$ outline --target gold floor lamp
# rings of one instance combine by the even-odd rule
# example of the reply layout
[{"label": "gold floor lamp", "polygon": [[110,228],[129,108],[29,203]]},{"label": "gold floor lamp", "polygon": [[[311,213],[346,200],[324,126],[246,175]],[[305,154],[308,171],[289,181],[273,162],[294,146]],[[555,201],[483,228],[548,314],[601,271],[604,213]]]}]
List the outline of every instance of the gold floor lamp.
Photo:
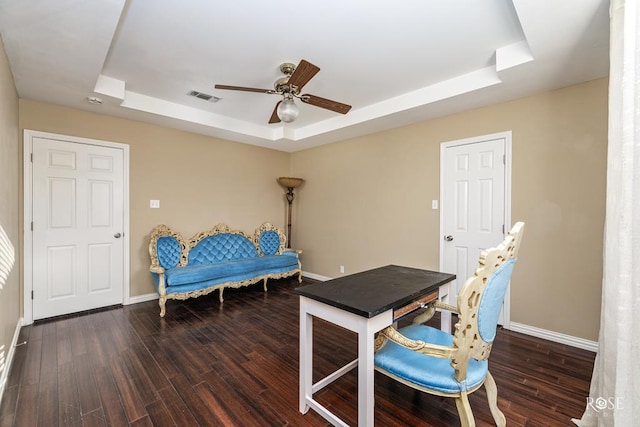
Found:
[{"label": "gold floor lamp", "polygon": [[291,234],[292,212],[292,203],[295,197],[294,193],[294,189],[301,185],[304,180],[302,178],[288,177],[279,177],[277,182],[288,190],[285,194],[288,203],[287,218],[287,248],[291,248]]}]

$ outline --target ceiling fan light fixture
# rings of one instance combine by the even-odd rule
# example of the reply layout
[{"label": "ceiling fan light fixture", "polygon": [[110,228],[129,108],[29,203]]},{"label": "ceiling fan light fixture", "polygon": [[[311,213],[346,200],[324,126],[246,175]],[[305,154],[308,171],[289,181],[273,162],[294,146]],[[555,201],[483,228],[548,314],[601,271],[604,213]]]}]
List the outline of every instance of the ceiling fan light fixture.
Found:
[{"label": "ceiling fan light fixture", "polygon": [[296,120],[299,114],[298,106],[294,103],[294,98],[299,98],[303,103],[342,114],[346,114],[351,109],[350,105],[345,104],[310,94],[301,94],[302,89],[320,70],[320,68],[302,59],[297,66],[291,63],[285,63],[281,65],[280,69],[285,75],[274,82],[274,89],[264,89],[248,87],[224,85],[216,84],[214,88],[219,89],[280,95],[284,98],[277,103],[272,112],[268,122],[269,124],[273,124],[281,122],[290,123]]},{"label": "ceiling fan light fixture", "polygon": [[283,122],[288,123],[295,121],[299,114],[299,109],[292,98],[287,97],[277,106],[277,115],[279,119]]}]

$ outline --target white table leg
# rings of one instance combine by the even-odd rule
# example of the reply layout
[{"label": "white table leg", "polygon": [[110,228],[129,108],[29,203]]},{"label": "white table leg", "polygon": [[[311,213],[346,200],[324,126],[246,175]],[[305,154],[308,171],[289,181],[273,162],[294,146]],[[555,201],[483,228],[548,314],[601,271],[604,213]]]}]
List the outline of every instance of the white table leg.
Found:
[{"label": "white table leg", "polygon": [[305,413],[311,408],[335,426],[348,427],[345,423],[313,399],[313,389],[318,390],[330,383],[339,376],[343,375],[355,366],[354,362],[350,363],[324,379],[317,382],[315,388],[312,382],[313,332],[312,322],[314,316],[318,317],[357,333],[358,337],[358,426],[365,427],[374,427],[374,344],[376,332],[393,323],[393,310],[388,310],[371,318],[366,318],[332,306],[300,296],[300,376],[299,409],[301,413]]},{"label": "white table leg", "polygon": [[358,426],[374,426],[374,405],[375,401],[374,390],[374,336],[375,332],[368,327],[364,327],[366,328],[358,334]]},{"label": "white table leg", "polygon": [[304,414],[310,409],[307,403],[307,398],[312,398],[313,345],[313,317],[307,311],[305,298],[300,298],[300,325],[299,350],[300,354],[299,363],[299,411]]}]

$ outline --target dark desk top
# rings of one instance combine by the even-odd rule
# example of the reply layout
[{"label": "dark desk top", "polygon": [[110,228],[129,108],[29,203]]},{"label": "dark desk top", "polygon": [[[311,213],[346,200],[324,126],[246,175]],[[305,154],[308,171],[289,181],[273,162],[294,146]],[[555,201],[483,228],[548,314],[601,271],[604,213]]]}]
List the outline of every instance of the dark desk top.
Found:
[{"label": "dark desk top", "polygon": [[370,318],[388,310],[399,308],[436,290],[442,285],[455,279],[456,275],[393,265],[386,266],[330,280],[325,282],[308,285],[296,288],[295,293],[364,317]]}]

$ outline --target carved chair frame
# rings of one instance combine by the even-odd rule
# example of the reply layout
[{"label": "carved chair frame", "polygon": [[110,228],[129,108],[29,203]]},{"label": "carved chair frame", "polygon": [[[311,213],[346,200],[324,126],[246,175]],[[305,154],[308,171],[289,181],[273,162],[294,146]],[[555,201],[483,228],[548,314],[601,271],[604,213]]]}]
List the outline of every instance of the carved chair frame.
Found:
[{"label": "carved chair frame", "polygon": [[[436,309],[447,310],[458,314],[458,319],[453,336],[453,346],[444,346],[407,338],[392,326],[385,328],[377,335],[375,346],[377,351],[389,340],[408,349],[434,357],[450,359],[455,372],[454,376],[457,381],[464,384],[470,359],[485,360],[489,357],[492,345],[481,338],[477,321],[480,302],[490,277],[498,268],[510,259],[517,257],[525,223],[519,222],[514,226],[500,245],[482,252],[479,259],[479,267],[471,277],[465,282],[458,295],[456,307],[436,301],[428,306],[425,312],[415,318],[413,323],[424,323],[432,317]],[[418,386],[402,379],[384,370],[376,368],[382,373],[404,384],[427,393],[447,397],[455,397],[462,426],[476,426],[467,395],[481,387],[483,383],[473,388],[450,394]],[[497,386],[491,374],[488,370],[484,382],[491,412],[497,425],[503,426],[507,423],[504,415],[497,406]]]}]

